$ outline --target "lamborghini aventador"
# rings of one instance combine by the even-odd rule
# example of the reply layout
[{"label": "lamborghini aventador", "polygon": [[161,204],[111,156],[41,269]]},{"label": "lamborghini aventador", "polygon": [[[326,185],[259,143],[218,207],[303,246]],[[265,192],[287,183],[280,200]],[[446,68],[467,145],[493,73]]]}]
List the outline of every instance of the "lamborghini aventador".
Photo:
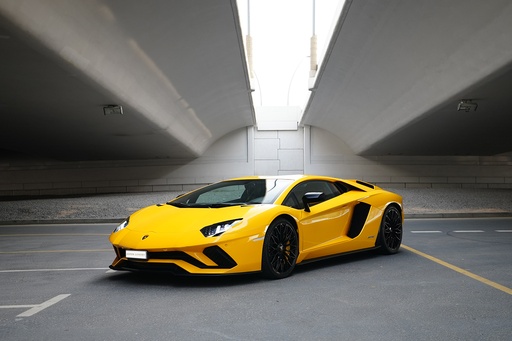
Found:
[{"label": "lamborghini aventador", "polygon": [[113,231],[110,237],[116,256],[110,267],[115,270],[146,271],[167,271],[175,274],[194,275],[213,275],[258,272],[269,278],[283,278],[290,275],[297,265],[311,261],[348,253],[377,249],[385,254],[394,254],[399,250],[402,238],[403,212],[401,196],[360,180],[347,180],[322,176],[297,175],[293,176],[255,176],[232,179],[212,184],[180,196],[168,202],[147,207],[132,214]]}]

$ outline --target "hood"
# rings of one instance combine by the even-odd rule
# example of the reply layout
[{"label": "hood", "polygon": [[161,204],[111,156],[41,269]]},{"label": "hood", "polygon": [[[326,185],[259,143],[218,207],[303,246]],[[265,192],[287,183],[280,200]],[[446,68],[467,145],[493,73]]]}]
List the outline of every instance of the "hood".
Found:
[{"label": "hood", "polygon": [[129,219],[129,223],[127,227],[119,232],[112,235],[110,239],[113,244],[121,244],[126,247],[141,248],[183,247],[189,245],[197,245],[211,243],[214,239],[204,237],[200,230],[204,227],[221,222],[242,218],[245,220],[239,225],[241,227],[246,225],[247,218],[264,209],[265,205],[249,206],[234,206],[218,208],[180,208],[170,205],[154,205],[142,209],[132,214]]},{"label": "hood", "polygon": [[255,206],[234,206],[218,208],[180,208],[170,205],[153,205],[140,210],[130,216],[130,222],[127,229],[134,231],[146,232],[169,233],[178,234],[193,230],[198,231],[205,226],[232,219],[242,218]]}]

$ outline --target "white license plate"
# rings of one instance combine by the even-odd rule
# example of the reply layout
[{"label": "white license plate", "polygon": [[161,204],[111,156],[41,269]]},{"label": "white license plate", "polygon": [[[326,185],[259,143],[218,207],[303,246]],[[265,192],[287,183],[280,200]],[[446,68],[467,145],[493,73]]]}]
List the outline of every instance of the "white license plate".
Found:
[{"label": "white license plate", "polygon": [[126,256],[127,258],[138,259],[142,259],[146,260],[147,258],[147,251],[133,250],[126,250]]}]

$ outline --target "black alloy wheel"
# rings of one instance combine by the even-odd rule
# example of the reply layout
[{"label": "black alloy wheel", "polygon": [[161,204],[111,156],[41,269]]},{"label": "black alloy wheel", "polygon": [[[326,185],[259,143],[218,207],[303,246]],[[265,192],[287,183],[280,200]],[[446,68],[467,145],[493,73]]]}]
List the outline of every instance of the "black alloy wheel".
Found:
[{"label": "black alloy wheel", "polygon": [[402,239],[402,218],[401,211],[395,206],[388,206],[384,212],[380,228],[378,240],[378,245],[382,254],[392,254],[397,253],[400,247]]},{"label": "black alloy wheel", "polygon": [[295,227],[287,220],[283,218],[278,218],[270,225],[266,233],[263,246],[262,261],[262,272],[265,277],[275,279],[285,278],[291,274],[295,267],[298,254],[298,236]]}]

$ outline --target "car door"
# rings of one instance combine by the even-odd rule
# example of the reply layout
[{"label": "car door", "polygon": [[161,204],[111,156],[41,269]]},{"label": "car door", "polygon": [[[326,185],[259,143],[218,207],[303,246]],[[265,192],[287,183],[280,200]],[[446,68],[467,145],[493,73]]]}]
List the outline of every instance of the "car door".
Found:
[{"label": "car door", "polygon": [[[350,223],[351,215],[354,205],[358,203],[363,193],[345,192],[333,183],[328,181],[323,181],[315,180],[299,184],[290,193],[284,204],[302,210],[298,224],[299,226],[299,237],[302,255],[305,259],[322,257],[343,252],[352,239],[347,236]],[[310,206],[308,212],[304,209],[304,205],[301,201],[304,194],[313,192],[323,192],[322,200]],[[295,205],[291,204],[295,201]]]},{"label": "car door", "polygon": [[341,236],[346,229],[348,217],[348,209],[343,209],[343,200],[339,200],[342,192],[334,183],[322,180],[312,180],[301,183],[293,189],[285,200],[283,204],[301,210],[305,209],[301,198],[307,193],[323,193],[318,201],[310,206],[310,212],[303,211],[299,223],[299,232],[302,249],[309,249],[329,242]]}]

